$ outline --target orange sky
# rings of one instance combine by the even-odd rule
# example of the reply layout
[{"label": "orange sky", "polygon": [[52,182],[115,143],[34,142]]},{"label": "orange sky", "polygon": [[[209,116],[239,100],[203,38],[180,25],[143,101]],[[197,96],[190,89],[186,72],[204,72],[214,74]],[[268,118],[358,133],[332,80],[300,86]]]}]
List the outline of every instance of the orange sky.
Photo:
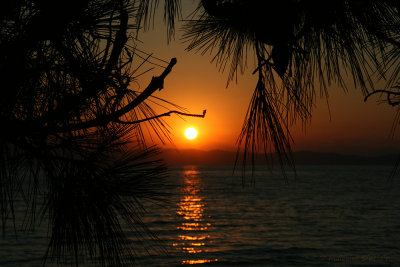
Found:
[{"label": "orange sky", "polygon": [[[181,42],[179,31],[175,37],[175,40],[168,45],[164,26],[159,21],[153,30],[141,34],[139,48],[168,61],[173,57],[178,58],[178,63],[166,79],[163,90],[155,95],[187,108],[189,112],[202,114],[203,109],[207,109],[207,114],[204,119],[188,117],[182,119],[174,115],[165,118],[171,127],[173,144],[160,145],[164,148],[186,149],[191,148],[206,150],[220,149],[235,150],[237,138],[240,132],[244,117],[256,83],[256,77],[248,72],[244,75],[239,77],[238,84],[232,83],[226,89],[227,73],[220,73],[217,66],[210,62],[212,56],[208,54],[202,55],[185,51],[186,45]],[[332,87],[330,91],[330,99],[331,121],[325,99],[317,99],[311,123],[304,132],[300,123],[292,128],[292,135],[295,141],[294,150],[308,150],[324,152],[357,153],[363,153],[380,152],[400,148],[399,138],[391,139],[389,135],[396,109],[384,104],[377,105],[377,97],[373,97],[365,104],[362,95],[355,89],[349,88],[349,92],[345,93],[342,89]],[[139,83],[142,89],[147,85],[152,75],[159,75],[163,70],[157,67],[148,74],[140,78]],[[198,129],[198,137],[194,140],[187,140],[184,136],[184,130],[191,126]],[[154,140],[158,145],[161,142]],[[188,11],[192,6],[187,6]],[[249,66],[250,71],[254,68]]]}]

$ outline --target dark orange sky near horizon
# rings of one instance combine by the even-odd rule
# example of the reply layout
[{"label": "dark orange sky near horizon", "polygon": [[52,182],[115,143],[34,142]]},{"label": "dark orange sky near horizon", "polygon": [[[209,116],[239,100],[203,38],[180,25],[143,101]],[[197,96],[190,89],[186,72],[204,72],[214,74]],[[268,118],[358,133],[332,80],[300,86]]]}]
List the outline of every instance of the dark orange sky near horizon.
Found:
[{"label": "dark orange sky near horizon", "polygon": [[[217,149],[230,150],[236,150],[236,144],[251,97],[256,84],[256,77],[250,74],[255,67],[250,63],[252,59],[249,52],[247,73],[238,76],[238,83],[231,82],[226,89],[228,74],[219,70],[215,63],[210,63],[213,54],[204,54],[184,51],[187,45],[181,39],[181,33],[178,25],[175,39],[167,45],[166,31],[165,27],[161,21],[156,22],[154,28],[139,35],[140,42],[138,48],[168,61],[173,57],[177,57],[178,63],[167,77],[162,91],[156,92],[155,96],[165,99],[188,109],[188,112],[201,114],[204,108],[208,110],[205,119],[189,117],[180,118],[175,115],[164,118],[171,127],[171,136],[173,143],[162,144],[153,134],[153,140],[148,140],[149,144],[156,143],[162,148],[213,150]],[[393,138],[389,137],[397,109],[385,104],[377,104],[378,96],[372,97],[365,103],[363,97],[360,90],[349,86],[348,92],[333,85],[329,91],[329,110],[325,98],[317,96],[311,122],[304,128],[300,121],[290,129],[294,140],[293,151],[308,150],[322,152],[332,152],[352,154],[373,154],[397,151],[400,147],[399,132]],[[152,76],[157,76],[162,72],[162,68],[157,67],[146,75],[142,76],[138,81],[140,91],[146,87]],[[195,127],[198,131],[198,137],[193,140],[189,140],[184,137],[184,130],[188,127]],[[195,4],[186,4],[184,8],[184,15],[194,9]]]}]

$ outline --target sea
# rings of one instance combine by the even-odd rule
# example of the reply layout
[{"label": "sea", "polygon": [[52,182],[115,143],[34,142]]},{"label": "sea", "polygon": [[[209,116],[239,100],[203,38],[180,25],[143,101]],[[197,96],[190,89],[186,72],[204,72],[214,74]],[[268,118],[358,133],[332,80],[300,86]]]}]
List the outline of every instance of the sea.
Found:
[{"label": "sea", "polygon": [[[207,266],[400,266],[400,177],[391,177],[392,165],[343,165],[303,165],[297,167],[296,174],[292,171],[287,171],[286,178],[278,168],[272,170],[266,166],[257,166],[243,177],[241,170],[234,172],[232,166],[175,166],[170,168],[168,181],[171,186],[166,189],[170,195],[167,203],[144,203],[145,213],[143,220],[157,238],[144,237],[141,242],[137,241],[136,266],[186,266],[190,265]],[[16,237],[0,237],[0,266],[43,266],[42,257],[47,245],[46,232],[37,231]]]}]

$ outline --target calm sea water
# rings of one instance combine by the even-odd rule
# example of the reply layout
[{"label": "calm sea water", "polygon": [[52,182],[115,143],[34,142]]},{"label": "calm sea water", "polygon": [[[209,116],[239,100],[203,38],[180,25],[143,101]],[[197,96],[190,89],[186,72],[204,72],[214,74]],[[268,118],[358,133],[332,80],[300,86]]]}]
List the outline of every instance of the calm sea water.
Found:
[{"label": "calm sea water", "polygon": [[[240,174],[232,176],[232,167],[219,166],[215,167],[185,166],[171,168],[169,181],[172,185],[170,189],[171,196],[169,204],[159,205],[148,203],[144,206],[148,212],[144,219],[150,228],[158,237],[159,241],[147,240],[138,244],[138,262],[142,266],[179,266],[192,264],[219,266],[400,266],[400,177],[389,180],[390,166],[299,166],[296,180],[290,178],[288,185],[279,172],[271,172],[266,168],[258,167],[254,174],[254,185],[243,186]],[[28,237],[24,235],[17,239],[0,239],[1,252],[0,266],[40,266],[46,243],[43,233],[37,232]]]}]

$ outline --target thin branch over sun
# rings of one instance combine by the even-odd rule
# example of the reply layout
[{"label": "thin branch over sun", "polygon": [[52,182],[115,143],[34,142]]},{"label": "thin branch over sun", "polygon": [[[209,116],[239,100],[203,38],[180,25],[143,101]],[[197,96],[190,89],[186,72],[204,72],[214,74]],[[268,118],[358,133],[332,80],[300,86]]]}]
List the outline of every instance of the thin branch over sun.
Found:
[{"label": "thin branch over sun", "polygon": [[169,116],[172,114],[176,114],[189,117],[195,117],[204,118],[206,114],[206,109],[205,111],[204,109],[202,114],[198,114],[186,113],[178,111],[173,110],[171,111],[157,115],[153,117],[146,118],[141,120],[133,121],[123,121],[119,120],[117,121],[118,123],[127,124],[134,124],[141,123],[147,121],[156,119],[162,117]]},{"label": "thin branch over sun", "polygon": [[126,105],[116,110],[111,113],[100,116],[92,120],[85,121],[75,124],[70,124],[64,128],[58,129],[59,131],[74,130],[84,129],[106,125],[111,122],[118,122],[119,118],[130,112],[140,105],[144,101],[149,97],[157,90],[162,90],[164,85],[164,80],[171,71],[173,67],[177,62],[176,58],[173,58],[160,76],[153,77],[150,83],[144,91],[139,94],[130,102]]}]

